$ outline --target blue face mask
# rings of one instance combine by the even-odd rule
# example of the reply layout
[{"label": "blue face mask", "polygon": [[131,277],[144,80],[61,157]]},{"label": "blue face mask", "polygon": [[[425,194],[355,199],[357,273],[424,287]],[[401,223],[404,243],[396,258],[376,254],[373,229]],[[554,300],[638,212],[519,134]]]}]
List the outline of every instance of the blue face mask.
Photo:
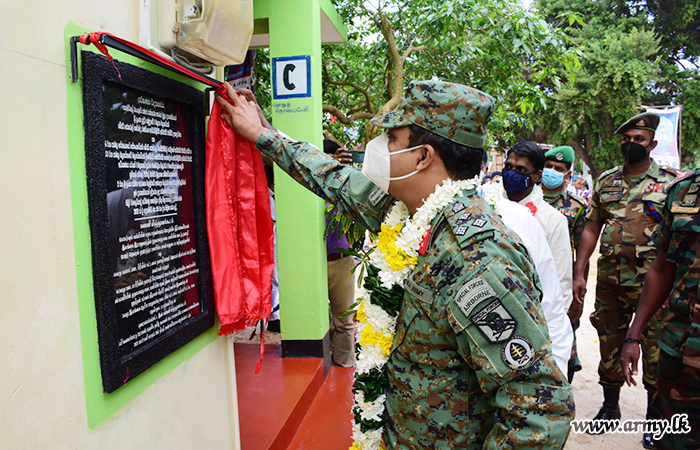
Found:
[{"label": "blue face mask", "polygon": [[560,173],[553,169],[549,168],[544,168],[542,176],[542,182],[546,188],[550,189],[554,189],[562,185],[564,178],[564,174]]},{"label": "blue face mask", "polygon": [[512,169],[504,169],[502,173],[503,185],[507,193],[512,194],[516,194],[524,191],[534,185],[533,184],[530,174],[522,174]]}]

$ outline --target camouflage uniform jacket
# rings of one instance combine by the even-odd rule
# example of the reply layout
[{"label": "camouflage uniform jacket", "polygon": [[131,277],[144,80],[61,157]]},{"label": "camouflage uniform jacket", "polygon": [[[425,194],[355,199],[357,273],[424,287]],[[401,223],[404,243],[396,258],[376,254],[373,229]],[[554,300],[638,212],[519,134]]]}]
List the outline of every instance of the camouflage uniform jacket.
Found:
[{"label": "camouflage uniform jacket", "polygon": [[[383,438],[388,448],[522,448],[561,448],[566,440],[574,410],[572,391],[552,356],[548,332],[540,304],[539,279],[523,244],[507,230],[489,205],[472,190],[457,199],[433,219],[429,246],[406,283],[393,348],[387,367],[390,384],[386,403],[388,419]],[[257,148],[275,159],[280,167],[309,189],[334,203],[342,210],[371,229],[377,230],[393,199],[380,190],[357,170],[345,167],[308,144],[289,140],[267,130],[256,143]]]},{"label": "camouflage uniform jacket", "polygon": [[601,256],[598,262],[598,281],[623,286],[633,286],[640,287],[651,263],[656,255],[656,249],[652,241],[653,234],[661,221],[661,214],[666,195],[666,190],[676,175],[674,169],[659,166],[653,159],[650,168],[642,174],[632,177],[625,172],[624,166],[619,166],[603,173],[600,177],[591,199],[591,208],[586,219],[606,224],[601,237],[600,252]]},{"label": "camouflage uniform jacket", "polygon": [[589,206],[587,201],[575,195],[570,194],[565,188],[554,194],[544,194],[544,200],[566,217],[568,224],[572,247],[572,251],[575,255],[575,249],[581,241],[581,237],[585,224],[586,209]]},{"label": "camouflage uniform jacket", "polygon": [[670,296],[669,307],[665,315],[663,328],[658,343],[664,351],[676,357],[684,359],[682,363],[700,369],[700,305],[698,301],[700,286],[700,197],[700,171],[692,170],[673,184],[669,189],[667,199],[663,211],[663,221],[656,236],[658,248],[667,251],[667,260],[676,264],[675,280]]}]

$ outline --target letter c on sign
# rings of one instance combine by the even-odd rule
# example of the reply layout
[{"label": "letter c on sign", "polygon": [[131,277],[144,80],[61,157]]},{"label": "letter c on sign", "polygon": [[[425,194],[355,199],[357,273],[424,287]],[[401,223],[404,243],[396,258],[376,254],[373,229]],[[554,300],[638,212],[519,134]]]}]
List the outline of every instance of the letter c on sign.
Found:
[{"label": "letter c on sign", "polygon": [[295,65],[293,64],[289,64],[284,67],[283,72],[283,82],[286,89],[291,91],[295,89],[295,87],[296,87],[294,83],[290,82],[289,78],[289,74],[295,70]]}]

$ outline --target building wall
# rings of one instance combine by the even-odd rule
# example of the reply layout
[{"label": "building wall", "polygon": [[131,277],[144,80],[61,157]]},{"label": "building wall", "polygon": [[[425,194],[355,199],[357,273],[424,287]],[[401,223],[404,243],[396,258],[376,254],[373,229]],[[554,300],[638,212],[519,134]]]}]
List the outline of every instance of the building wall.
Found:
[{"label": "building wall", "polygon": [[87,374],[84,370],[84,344],[81,330],[74,244],[78,236],[74,236],[67,127],[76,119],[67,115],[67,76],[63,30],[69,22],[88,29],[104,30],[137,42],[139,1],[73,1],[29,0],[22,2],[2,1],[4,22],[0,32],[0,178],[2,185],[0,224],[0,303],[3,312],[0,316],[0,440],[3,449],[150,449],[234,448],[235,398],[231,402],[226,339],[216,339],[215,330],[209,331],[196,351],[184,349],[186,355],[134,394],[119,393],[132,383],[112,394],[130,397],[123,408],[101,420],[89,420],[86,396]]}]

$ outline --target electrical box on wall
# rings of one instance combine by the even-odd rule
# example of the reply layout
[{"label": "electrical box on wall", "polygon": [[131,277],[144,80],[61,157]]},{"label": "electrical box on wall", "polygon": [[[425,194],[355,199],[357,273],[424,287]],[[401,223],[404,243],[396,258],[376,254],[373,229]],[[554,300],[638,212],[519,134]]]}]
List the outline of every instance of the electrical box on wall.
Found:
[{"label": "electrical box on wall", "polygon": [[[151,14],[150,20],[142,20],[142,24],[149,23],[151,27],[157,26],[157,34],[148,29],[148,36],[157,36],[157,46],[174,56],[184,51],[211,65],[220,66],[243,63],[253,31],[253,0],[142,0],[144,6],[141,12]],[[152,1],[158,5],[148,5]]]}]

